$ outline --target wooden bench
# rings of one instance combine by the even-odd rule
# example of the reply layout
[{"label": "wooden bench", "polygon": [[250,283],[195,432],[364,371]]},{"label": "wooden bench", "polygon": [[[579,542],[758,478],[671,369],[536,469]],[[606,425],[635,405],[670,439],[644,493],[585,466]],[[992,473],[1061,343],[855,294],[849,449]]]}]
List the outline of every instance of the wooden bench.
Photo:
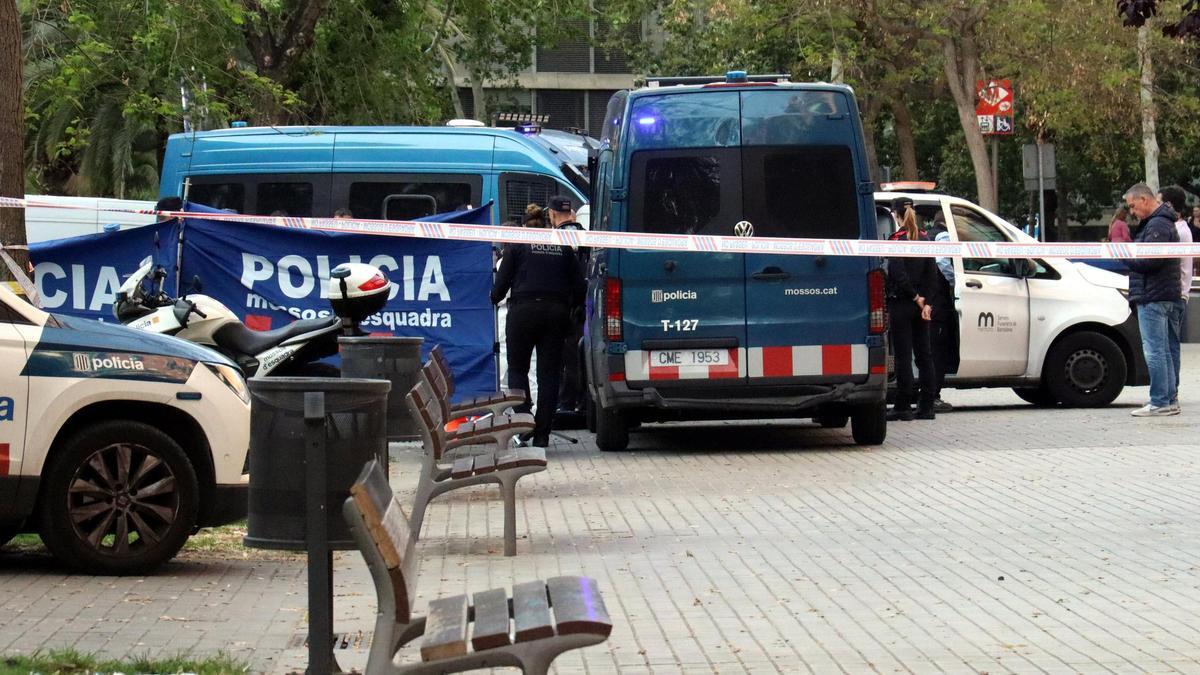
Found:
[{"label": "wooden bench", "polygon": [[[365,673],[446,673],[493,667],[519,667],[524,673],[543,674],[560,653],[606,641],[613,627],[595,580],[586,577],[564,576],[518,584],[510,592],[502,588],[430,601],[427,617],[416,617],[411,610],[416,586],[415,532],[409,529],[406,517],[390,486],[385,470],[373,459],[363,469],[343,506],[343,515],[370,570],[377,593],[377,617]],[[402,665],[395,664],[396,652],[419,637],[422,662]]]},{"label": "wooden bench", "polygon": [[534,416],[528,413],[499,412],[486,408],[466,410],[461,408],[457,410],[450,404],[451,388],[432,357],[421,368],[420,377],[429,387],[434,399],[439,407],[443,421],[447,422],[461,417],[480,416],[476,419],[461,423],[452,431],[446,431],[445,436],[446,451],[473,445],[495,445],[499,450],[509,447],[513,439],[522,434],[531,433],[535,427]]},{"label": "wooden bench", "polygon": [[511,556],[516,555],[516,497],[515,493],[516,483],[522,476],[546,470],[547,462],[544,449],[529,447],[514,448],[505,443],[483,453],[452,458],[446,456],[447,450],[472,442],[479,442],[479,438],[459,438],[452,442],[446,429],[441,405],[426,381],[419,381],[407,395],[407,405],[423,438],[425,453],[413,507],[411,529],[419,534],[428,503],[441,494],[459,488],[488,483],[500,484],[504,503],[504,555]]},{"label": "wooden bench", "polygon": [[[475,397],[450,406],[447,417],[452,418],[490,413],[498,416],[505,412],[526,402],[526,392],[513,389],[504,389],[496,393]],[[435,345],[431,350],[429,361],[436,370],[437,388],[447,401],[452,399],[455,389],[453,373],[439,345]]]}]

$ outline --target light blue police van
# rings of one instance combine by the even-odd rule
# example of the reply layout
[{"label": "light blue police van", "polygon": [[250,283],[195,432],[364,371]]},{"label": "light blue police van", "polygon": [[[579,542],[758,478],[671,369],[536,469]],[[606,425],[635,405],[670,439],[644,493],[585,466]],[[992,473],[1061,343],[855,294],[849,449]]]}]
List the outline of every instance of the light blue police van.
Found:
[{"label": "light blue police van", "polygon": [[[854,441],[867,446],[885,440],[886,360],[884,274],[879,258],[602,249],[594,252],[589,265],[589,311],[584,350],[590,404],[588,422],[602,451],[625,449],[630,429],[645,421],[809,416],[827,428],[851,424]],[[790,83],[785,76],[748,76],[735,70],[723,78],[650,78],[644,88],[616,93],[609,103],[598,156],[594,159],[591,229],[603,231],[762,237],[876,239],[875,212],[859,114],[851,89],[839,85]]]},{"label": "light blue police van", "polygon": [[581,205],[588,184],[570,150],[549,133],[543,135],[538,125],[521,125],[517,128],[463,127],[247,127],[235,121],[234,128],[175,134],[168,139],[160,184],[160,197],[179,196],[194,202],[246,214],[330,217],[345,209],[357,218],[407,220],[493,202],[493,223],[522,219],[527,203],[546,204],[550,196],[563,193]]}]

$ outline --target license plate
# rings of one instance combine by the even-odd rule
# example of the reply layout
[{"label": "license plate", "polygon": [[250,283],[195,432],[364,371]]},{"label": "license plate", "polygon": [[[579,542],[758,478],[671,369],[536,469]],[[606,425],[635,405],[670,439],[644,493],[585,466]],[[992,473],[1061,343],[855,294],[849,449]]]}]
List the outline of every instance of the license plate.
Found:
[{"label": "license plate", "polygon": [[723,366],[729,364],[729,351],[725,349],[677,349],[675,350],[650,350],[650,366],[655,367],[692,366]]}]

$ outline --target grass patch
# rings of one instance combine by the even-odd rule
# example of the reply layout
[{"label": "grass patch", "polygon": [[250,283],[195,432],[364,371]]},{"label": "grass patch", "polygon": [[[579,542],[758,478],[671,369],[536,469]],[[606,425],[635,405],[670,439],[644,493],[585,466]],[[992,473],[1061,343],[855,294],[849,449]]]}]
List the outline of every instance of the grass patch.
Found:
[{"label": "grass patch", "polygon": [[[248,530],[245,519],[219,527],[205,528],[190,537],[176,558],[180,560],[227,559],[268,560],[300,560],[304,558],[305,553],[248,548],[241,543]],[[21,534],[16,536],[7,544],[3,546],[5,552],[28,553],[46,553],[45,546],[37,534]]]},{"label": "grass patch", "polygon": [[220,654],[206,658],[193,658],[183,654],[161,659],[152,659],[147,656],[128,660],[110,660],[68,649],[34,653],[30,655],[10,655],[0,657],[0,674],[27,675],[32,673],[65,675],[79,673],[175,674],[184,673],[194,673],[198,675],[222,675],[249,672],[249,665],[226,654]]},{"label": "grass patch", "polygon": [[225,559],[236,558],[262,560],[276,560],[301,559],[306,555],[302,552],[279,551],[244,547],[242,542],[247,533],[246,519],[222,526],[202,529],[199,533],[192,535],[185,544],[179,556],[181,558],[208,558],[217,557]]}]

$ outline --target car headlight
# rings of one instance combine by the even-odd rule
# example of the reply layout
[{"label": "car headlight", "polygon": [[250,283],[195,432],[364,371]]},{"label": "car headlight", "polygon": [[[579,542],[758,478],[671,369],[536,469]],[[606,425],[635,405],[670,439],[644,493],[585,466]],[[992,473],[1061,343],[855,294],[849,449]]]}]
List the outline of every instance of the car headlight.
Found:
[{"label": "car headlight", "polygon": [[250,403],[250,397],[247,385],[245,379],[242,374],[237,368],[224,364],[206,363],[204,364],[223,382],[245,403]]}]

